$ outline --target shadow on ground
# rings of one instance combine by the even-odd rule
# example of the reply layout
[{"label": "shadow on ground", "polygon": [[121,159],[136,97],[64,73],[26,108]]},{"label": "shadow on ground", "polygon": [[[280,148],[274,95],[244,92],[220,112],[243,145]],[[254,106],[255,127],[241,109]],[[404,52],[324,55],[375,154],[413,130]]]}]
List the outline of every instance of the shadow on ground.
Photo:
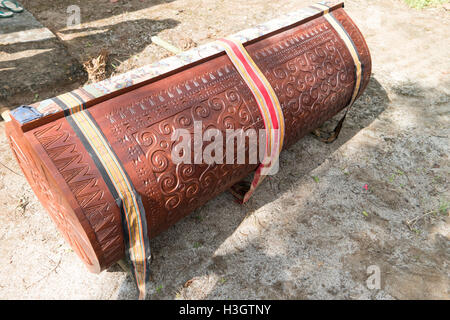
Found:
[{"label": "shadow on ground", "polygon": [[[278,299],[295,297],[300,299],[306,297],[306,292],[294,292],[287,287],[295,285],[289,282],[277,281],[269,284],[264,282],[279,278],[270,274],[277,270],[281,273],[285,272],[286,267],[281,260],[289,258],[291,254],[281,251],[275,255],[265,253],[263,234],[269,230],[263,221],[255,222],[265,230],[258,236],[251,238],[243,233],[239,237],[248,238],[241,243],[229,243],[232,235],[236,233],[237,229],[250,220],[253,213],[278,200],[300,183],[301,177],[310,179],[310,172],[317,168],[339,148],[358,133],[362,129],[371,124],[385,109],[389,101],[386,92],[376,79],[372,78],[365,92],[358,100],[348,115],[339,139],[330,145],[324,144],[311,135],[306,137],[281,153],[280,173],[266,179],[251,200],[243,206],[236,204],[232,195],[228,193],[222,194],[188,216],[152,241],[153,261],[151,267],[152,282],[149,293],[150,299],[182,298],[178,289],[183,286],[187,290],[201,290],[205,294],[196,297],[205,299],[226,298],[257,298]],[[129,274],[119,289],[117,299],[133,299],[137,298],[132,278]],[[241,284],[242,290],[241,294],[226,291],[227,282],[247,279]],[[211,278],[211,287],[196,288],[196,279]],[[304,212],[296,218],[309,225],[308,220],[318,213]],[[337,115],[321,127],[327,130],[333,128],[341,115]],[[308,194],[302,195],[301,202],[308,203]],[[295,237],[299,230],[285,230]],[[113,267],[108,272],[120,271]],[[253,268],[246,268],[250,262]],[[303,246],[298,246],[297,250],[301,250]],[[272,207],[271,212],[276,212]]]},{"label": "shadow on ground", "polygon": [[65,48],[51,32],[44,28],[29,12],[25,11],[7,19],[0,19],[0,104],[12,105],[23,99],[21,103],[29,103],[45,90],[50,91],[57,87],[63,87],[71,83],[83,81],[86,75],[80,63],[74,58],[69,55]]},{"label": "shadow on ground", "polygon": [[[20,100],[24,99],[23,95],[17,96],[22,93],[39,93],[38,100],[48,98],[42,93],[49,89],[60,89],[56,91],[50,90],[50,97],[65,92],[70,83],[84,84],[87,80],[87,74],[80,62],[69,54],[64,46],[80,47],[80,43],[95,43],[100,50],[104,44],[116,48],[110,59],[126,59],[138,53],[151,43],[150,37],[167,28],[173,28],[179,23],[172,19],[155,20],[149,19],[141,19],[116,24],[107,28],[90,28],[86,31],[100,31],[93,34],[77,37],[62,44],[55,38],[6,44],[0,44],[0,51],[10,55],[12,59],[0,60],[0,101],[5,100],[4,105],[29,104],[33,101]],[[110,67],[104,77],[109,77],[112,71]],[[120,38],[116,34],[122,29]],[[126,42],[133,40],[134,46]],[[81,32],[86,30],[82,29],[76,31]]]},{"label": "shadow on ground", "polygon": [[[108,52],[108,60],[105,78],[108,78],[122,62],[140,53],[147,47],[152,44],[151,38],[164,30],[175,28],[180,22],[173,19],[163,19],[159,20],[147,19],[140,19],[136,20],[126,21],[105,27],[91,27],[67,30],[59,32],[65,36],[75,33],[75,37],[64,41],[69,50],[81,61],[85,61],[92,57],[87,56],[85,52],[73,52],[77,48],[89,47],[95,44],[97,53],[104,49]],[[88,34],[81,36],[77,36],[77,34]]]},{"label": "shadow on ground", "polygon": [[[122,0],[115,1],[107,0],[101,0],[93,2],[89,0],[60,0],[55,3],[55,1],[27,0],[21,0],[22,5],[35,16],[48,28],[54,32],[57,32],[66,27],[68,18],[73,12],[67,9],[71,6],[78,6],[80,10],[81,23],[86,23],[98,20],[102,20],[125,13],[137,11],[159,5],[176,1],[177,0],[145,0],[147,1],[135,0],[128,1]],[[56,16],[61,17],[58,19],[52,19]],[[91,10],[94,5],[95,10]]]}]

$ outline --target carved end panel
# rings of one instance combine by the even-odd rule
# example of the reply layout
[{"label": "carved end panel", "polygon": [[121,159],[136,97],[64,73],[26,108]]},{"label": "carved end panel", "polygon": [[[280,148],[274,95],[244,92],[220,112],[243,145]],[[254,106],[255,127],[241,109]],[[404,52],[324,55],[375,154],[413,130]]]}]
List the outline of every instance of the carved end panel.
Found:
[{"label": "carved end panel", "polygon": [[92,168],[96,168],[88,161],[89,157],[80,146],[74,134],[63,120],[59,120],[29,132],[25,135],[14,128],[11,123],[7,123],[6,128],[11,148],[23,172],[34,192],[68,243],[86,265],[91,272],[99,272],[114,263],[123,256],[123,243],[120,219],[111,204],[114,200],[107,197],[101,183]]}]

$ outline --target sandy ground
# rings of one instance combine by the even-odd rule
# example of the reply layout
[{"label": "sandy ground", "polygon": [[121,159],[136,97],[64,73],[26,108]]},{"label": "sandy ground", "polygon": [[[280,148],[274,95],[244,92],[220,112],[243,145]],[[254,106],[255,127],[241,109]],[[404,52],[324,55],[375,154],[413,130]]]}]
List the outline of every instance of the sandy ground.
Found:
[{"label": "sandy ground", "polygon": [[[346,1],[346,9],[365,35],[373,60],[373,75],[368,88],[350,112],[338,141],[328,146],[309,136],[282,153],[280,172],[266,180],[248,204],[241,206],[233,203],[231,194],[222,194],[154,240],[151,245],[153,251],[151,299],[434,299],[450,299],[450,272],[449,164],[450,68],[448,34],[450,27],[449,13],[443,7],[423,10],[410,9],[400,1]],[[82,61],[106,48],[110,52],[109,73],[119,73],[164,57],[169,54],[149,40],[153,34],[182,47],[204,43],[311,3],[297,0],[274,1],[250,0],[204,1],[198,0],[161,1],[97,1],[94,9],[91,1],[22,1],[35,17],[58,36],[72,55]],[[64,241],[28,186],[6,143],[3,126],[0,122],[0,186],[1,192],[0,213],[0,299],[133,299],[137,297],[131,278],[117,266],[98,275],[88,273],[82,263]],[[66,29],[67,5],[78,3],[82,10],[82,26]],[[381,270],[381,289],[369,289],[367,268],[374,265]],[[411,228],[406,221],[415,221]],[[54,92],[65,88],[51,88]]]}]

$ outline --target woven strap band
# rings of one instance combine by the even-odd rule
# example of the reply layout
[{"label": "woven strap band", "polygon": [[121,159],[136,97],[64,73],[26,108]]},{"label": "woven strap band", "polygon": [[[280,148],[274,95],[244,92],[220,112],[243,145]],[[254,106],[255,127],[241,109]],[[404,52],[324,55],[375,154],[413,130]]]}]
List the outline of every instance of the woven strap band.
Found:
[{"label": "woven strap band", "polygon": [[264,159],[255,172],[254,177],[249,189],[245,193],[240,201],[245,204],[265,177],[272,172],[274,168],[278,166],[278,157],[282,149],[285,131],[285,127],[284,118],[280,104],[276,95],[273,89],[264,75],[239,41],[228,38],[218,40],[218,42],[225,50],[228,56],[253,94],[264,122],[266,133],[266,141]]},{"label": "woven strap band", "polygon": [[[53,100],[65,111],[66,119],[82,142],[86,149],[92,157],[97,167],[122,213],[122,220],[126,249],[126,253],[132,265],[133,274],[139,291],[139,295],[140,299],[145,299],[146,287],[149,276],[150,250],[145,211],[140,196],[136,191],[129,177],[117,156],[104,135],[97,123],[88,110],[84,108],[84,101],[82,97],[72,92],[60,96]],[[75,109],[69,107],[75,105],[81,106]]]},{"label": "woven strap band", "polygon": [[321,140],[327,143],[333,142],[338,136],[342,127],[344,121],[349,110],[355,101],[360,91],[361,87],[363,70],[363,66],[357,49],[352,39],[342,25],[329,10],[331,8],[325,4],[327,3],[325,2],[312,5],[311,7],[323,13],[323,17],[327,20],[337,33],[343,41],[351,56],[353,60],[355,68],[355,83],[352,95],[347,107],[343,116],[332,133],[330,137]]}]

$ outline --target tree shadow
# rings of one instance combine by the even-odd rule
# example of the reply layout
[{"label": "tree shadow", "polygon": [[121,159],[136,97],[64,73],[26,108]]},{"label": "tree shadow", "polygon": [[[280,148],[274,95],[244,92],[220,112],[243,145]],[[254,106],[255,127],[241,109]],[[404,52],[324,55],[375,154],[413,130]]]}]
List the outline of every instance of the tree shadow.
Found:
[{"label": "tree shadow", "polygon": [[[0,45],[0,50],[13,56],[12,60],[0,61],[0,101],[5,101],[5,104],[10,105],[15,102],[20,104],[17,100],[12,100],[13,97],[20,94],[22,99],[24,95],[31,93],[36,94],[47,89],[53,89],[56,87],[65,88],[65,86],[74,82],[84,82],[87,78],[87,74],[80,63],[72,57],[68,56],[67,52],[63,46],[54,38],[44,40],[24,42],[5,45]],[[30,103],[33,101],[22,101],[20,103]]]},{"label": "tree shadow", "polygon": [[124,13],[137,11],[159,5],[176,1],[177,0],[148,0],[144,1],[138,0],[119,0],[115,2],[108,0],[102,0],[94,2],[87,0],[69,0],[49,1],[21,0],[22,5],[29,11],[50,30],[58,32],[62,29],[66,27],[67,19],[71,13],[68,9],[70,6],[77,5],[80,9],[80,13],[81,23],[86,23],[98,20],[107,19],[114,16],[120,15]]},{"label": "tree shadow", "polygon": [[[0,62],[0,101],[5,101],[6,106],[21,103],[29,103],[33,101],[24,101],[23,94],[29,93],[38,94],[40,100],[66,92],[67,86],[73,83],[81,84],[87,81],[88,75],[81,63],[81,57],[72,57],[66,50],[71,47],[80,48],[87,43],[94,44],[99,51],[105,46],[115,48],[109,57],[114,58],[126,59],[140,52],[151,43],[150,37],[166,29],[175,27],[179,22],[172,19],[155,20],[149,19],[141,19],[137,20],[121,22],[106,28],[86,28],[93,31],[99,31],[94,34],[77,37],[63,43],[54,38],[50,38],[37,41],[30,41],[6,44],[0,45],[0,51],[12,56],[11,58]],[[112,70],[108,67],[104,76],[110,77]],[[121,37],[114,36],[120,30],[126,30]]]},{"label": "tree shadow", "polygon": [[[192,213],[153,240],[151,244],[154,259],[151,265],[151,287],[148,292],[149,299],[165,299],[182,298],[176,289],[184,287],[197,292],[197,296],[207,299],[218,298],[259,298],[263,296],[267,298],[284,298],[279,295],[280,289],[291,285],[279,281],[268,286],[258,280],[261,273],[279,271],[280,256],[267,254],[261,250],[260,238],[254,238],[245,244],[232,242],[231,237],[239,226],[256,210],[274,201],[290,190],[297,182],[301,176],[307,176],[309,172],[321,165],[328,157],[365,127],[374,121],[386,107],[389,101],[386,91],[375,78],[371,78],[368,87],[349,113],[338,140],[331,144],[326,145],[309,135],[282,152],[280,170],[284,179],[279,174],[266,179],[248,203],[244,205],[236,204],[232,195],[227,192],[220,195]],[[121,284],[118,293],[117,299],[133,299],[137,297],[134,284],[128,279]],[[246,278],[248,282],[242,284],[242,293],[227,291],[229,278],[233,274]],[[251,281],[255,281],[255,286],[266,287],[265,291],[256,296],[242,294]],[[241,263],[256,258],[254,268],[245,270],[240,268]],[[196,287],[195,280],[200,278],[211,284],[208,288]],[[339,114],[324,124],[324,128],[332,128],[339,119]],[[300,297],[307,293],[297,292],[296,296]],[[250,246],[252,253],[245,254]],[[226,274],[228,279],[220,278]],[[240,237],[247,237],[243,233]]]},{"label": "tree shadow", "polygon": [[[210,259],[210,267],[205,263],[194,266],[192,274],[194,279],[209,277],[213,285],[204,284],[191,290],[206,290],[203,299],[303,299],[311,297],[323,299],[383,299],[387,298],[412,299],[442,299],[447,293],[448,284],[446,266],[448,256],[444,249],[449,242],[441,226],[448,222],[448,216],[425,216],[417,226],[425,235],[414,237],[404,222],[438,209],[440,196],[447,194],[448,179],[438,174],[445,167],[447,146],[441,142],[449,131],[442,130],[448,110],[449,94],[438,88],[425,88],[415,83],[405,83],[394,87],[393,103],[397,110],[402,109],[409,113],[398,118],[392,117],[392,109],[384,112],[390,101],[384,88],[373,77],[368,88],[349,114],[349,118],[337,143],[321,146],[315,138],[306,137],[281,154],[280,172],[266,181],[248,204],[247,220],[254,218],[261,227],[258,233],[248,220],[237,224],[228,234],[233,234],[235,243],[219,243]],[[378,266],[381,271],[381,290],[369,290],[366,286],[367,266]],[[395,170],[398,164],[403,164],[397,180],[398,187],[385,181],[386,170]],[[417,173],[418,165],[433,168],[424,177],[434,183],[420,185],[423,175]],[[338,149],[354,137],[353,145],[341,154]],[[311,178],[312,171],[324,179],[320,186]],[[424,207],[416,205],[424,194],[430,203]],[[242,236],[243,241],[237,241],[235,231],[238,227]],[[381,118],[360,136],[355,137],[362,130]],[[360,192],[365,181],[369,186],[368,192]],[[380,131],[380,139],[372,139],[374,131]],[[360,213],[363,207],[370,214],[366,217]],[[440,154],[442,158],[434,158],[431,154]],[[342,157],[353,153],[357,155],[349,158]],[[424,137],[417,137],[419,131]],[[219,259],[220,264],[213,263]]]},{"label": "tree shadow", "polygon": [[[125,21],[105,27],[89,27],[62,31],[59,33],[67,35],[90,33],[91,34],[72,38],[72,39],[63,41],[71,53],[80,61],[85,61],[101,51],[102,49],[107,50],[109,58],[108,67],[106,77],[109,77],[114,70],[111,66],[113,63],[117,67],[124,61],[140,53],[152,43],[151,37],[156,35],[164,30],[175,28],[180,22],[173,19],[163,19],[159,20],[147,19],[137,19],[139,20]],[[78,50],[83,47],[87,50]]]},{"label": "tree shadow", "polygon": [[[370,81],[362,96],[358,98],[348,113],[339,136],[333,143],[325,144],[313,135],[308,135],[282,152],[280,158],[280,171],[287,170],[293,173],[281,179],[277,174],[268,177],[265,186],[269,188],[263,202],[257,196],[250,200],[247,205],[250,210],[256,210],[277,198],[279,194],[288,191],[297,181],[301,177],[306,175],[311,171],[323,164],[327,158],[356,135],[359,131],[368,126],[384,111],[389,102],[388,94],[375,77],[371,77]],[[322,124],[321,130],[327,132],[332,132],[345,111],[343,109],[339,114]],[[315,152],[318,148],[321,152]],[[268,194],[270,199],[266,198]]]}]

